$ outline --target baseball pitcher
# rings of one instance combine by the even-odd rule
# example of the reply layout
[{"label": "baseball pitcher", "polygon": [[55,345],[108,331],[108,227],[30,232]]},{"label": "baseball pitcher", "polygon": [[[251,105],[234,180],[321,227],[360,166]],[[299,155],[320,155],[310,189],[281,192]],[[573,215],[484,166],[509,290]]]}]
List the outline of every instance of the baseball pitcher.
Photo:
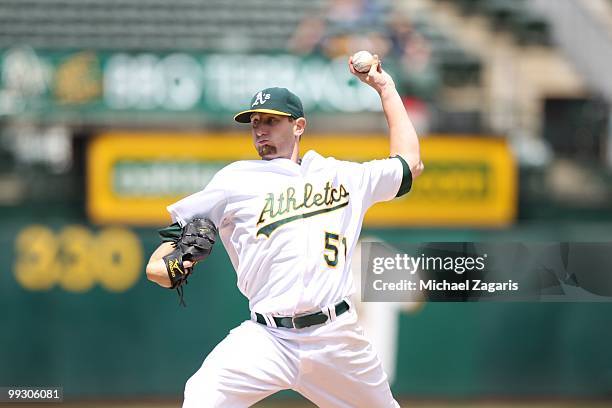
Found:
[{"label": "baseball pitcher", "polygon": [[322,156],[311,150],[301,156],[300,145],[307,123],[300,99],[285,88],[269,88],[256,93],[248,109],[235,115],[235,121],[250,125],[253,143],[261,159],[234,162],[218,172],[204,189],[168,206],[174,224],[160,231],[164,241],[152,255],[147,266],[147,277],[163,287],[180,289],[196,263],[209,255],[218,233],[236,272],[238,288],[249,300],[251,318],[232,330],[205,359],[201,367],[186,383],[183,407],[247,407],[280,390],[293,389],[320,407],[397,407],[379,359],[360,327],[350,296],[354,293],[350,263],[366,211],[376,203],[404,195],[423,170],[418,139],[392,79],[376,56],[369,73],[356,72],[349,57],[350,72],[378,92],[389,127],[390,157],[363,163],[350,162]]}]

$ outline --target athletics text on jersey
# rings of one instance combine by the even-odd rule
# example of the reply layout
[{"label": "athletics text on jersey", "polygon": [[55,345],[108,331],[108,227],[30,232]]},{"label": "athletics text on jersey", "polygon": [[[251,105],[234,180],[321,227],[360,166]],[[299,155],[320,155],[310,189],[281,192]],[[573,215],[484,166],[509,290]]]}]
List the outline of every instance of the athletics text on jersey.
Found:
[{"label": "athletics text on jersey", "polygon": [[360,163],[325,158],[313,151],[308,151],[299,164],[287,159],[237,161],[220,170],[203,190],[185,198],[168,207],[173,219],[182,225],[194,218],[210,218],[219,229],[219,234],[237,274],[239,289],[249,300],[251,310],[260,313],[270,313],[287,316],[314,310],[336,302],[353,293],[350,259],[360,232],[365,212],[373,203],[389,200],[408,191],[412,179],[406,164],[400,157]]}]

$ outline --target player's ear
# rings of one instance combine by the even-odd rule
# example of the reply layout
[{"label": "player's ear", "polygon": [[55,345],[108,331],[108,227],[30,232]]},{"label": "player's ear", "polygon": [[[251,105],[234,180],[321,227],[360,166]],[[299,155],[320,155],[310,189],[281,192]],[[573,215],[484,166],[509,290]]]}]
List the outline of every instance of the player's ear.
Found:
[{"label": "player's ear", "polygon": [[306,119],[303,117],[301,117],[297,119],[296,118],[293,124],[293,129],[294,135],[298,137],[301,141],[301,137],[305,130],[306,126]]}]

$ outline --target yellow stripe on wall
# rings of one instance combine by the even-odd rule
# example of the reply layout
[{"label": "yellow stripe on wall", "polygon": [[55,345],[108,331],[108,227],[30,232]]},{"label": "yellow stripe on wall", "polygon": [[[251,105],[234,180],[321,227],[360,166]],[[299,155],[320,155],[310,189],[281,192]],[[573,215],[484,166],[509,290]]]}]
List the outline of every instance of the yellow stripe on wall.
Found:
[{"label": "yellow stripe on wall", "polygon": [[[421,156],[425,166],[424,174],[414,181],[412,191],[404,197],[376,205],[370,209],[365,218],[365,226],[390,226],[394,227],[415,226],[497,227],[509,225],[515,220],[517,209],[517,175],[515,162],[504,139],[489,137],[449,136],[430,136],[421,138]],[[114,132],[98,136],[89,144],[88,165],[87,204],[89,214],[93,222],[141,225],[164,225],[170,220],[165,207],[182,197],[121,197],[114,193],[112,188],[113,166],[119,161],[129,160],[151,162],[212,161],[233,161],[247,159],[258,159],[249,134],[155,133]],[[389,157],[388,137],[384,135],[363,135],[355,136],[318,134],[303,137],[301,153],[313,149],[323,155],[349,160],[362,161]]]}]

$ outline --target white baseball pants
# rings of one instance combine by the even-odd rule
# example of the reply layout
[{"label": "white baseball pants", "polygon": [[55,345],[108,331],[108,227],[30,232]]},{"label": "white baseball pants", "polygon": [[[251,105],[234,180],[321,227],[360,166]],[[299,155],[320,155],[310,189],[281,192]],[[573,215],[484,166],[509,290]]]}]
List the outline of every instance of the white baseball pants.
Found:
[{"label": "white baseball pants", "polygon": [[252,321],[246,321],[232,330],[213,350],[207,357],[200,368],[186,383],[183,408],[248,407],[268,396],[284,389],[293,389],[320,407],[364,407],[371,408],[400,407],[391,394],[387,379],[378,357],[358,324],[356,312],[352,309],[327,324],[301,329],[271,328]]}]

